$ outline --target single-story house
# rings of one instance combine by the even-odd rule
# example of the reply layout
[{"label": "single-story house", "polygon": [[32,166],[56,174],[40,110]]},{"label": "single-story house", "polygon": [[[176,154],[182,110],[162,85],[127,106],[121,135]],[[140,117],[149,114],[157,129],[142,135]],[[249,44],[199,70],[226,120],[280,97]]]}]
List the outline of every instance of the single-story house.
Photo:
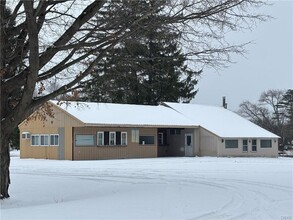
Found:
[{"label": "single-story house", "polygon": [[173,103],[165,102],[158,106],[83,102],[65,102],[49,101],[52,117],[31,117],[20,124],[20,158],[35,158],[69,160],[85,160],[131,158],[147,158],[167,156],[247,156],[278,157],[278,136],[254,124],[231,111],[222,107],[188,104]]}]

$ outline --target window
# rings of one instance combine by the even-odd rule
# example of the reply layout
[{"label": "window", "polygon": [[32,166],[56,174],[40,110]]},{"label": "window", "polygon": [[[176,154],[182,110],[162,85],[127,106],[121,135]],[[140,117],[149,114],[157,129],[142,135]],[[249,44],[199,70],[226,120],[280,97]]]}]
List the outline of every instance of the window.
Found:
[{"label": "window", "polygon": [[116,132],[111,132],[109,133],[110,135],[110,145],[116,145]]},{"label": "window", "polygon": [[97,133],[97,145],[100,146],[109,146],[107,145],[114,146],[127,145],[127,132],[123,132],[119,131],[115,132],[104,131],[100,131],[98,132]]},{"label": "window", "polygon": [[260,143],[261,148],[271,148],[272,147],[272,143],[271,140],[261,140]]},{"label": "window", "polygon": [[185,137],[186,138],[185,141],[186,146],[192,146],[192,135],[188,134],[186,134]]},{"label": "window", "polygon": [[105,131],[104,134],[104,145],[109,145],[109,131]]},{"label": "window", "polygon": [[40,144],[39,139],[39,135],[31,135],[31,146],[39,146]]},{"label": "window", "polygon": [[121,133],[122,132],[118,131],[116,133],[116,145],[121,145]]},{"label": "window", "polygon": [[238,148],[238,140],[226,140],[225,143],[225,148]]},{"label": "window", "polygon": [[132,130],[131,142],[135,143],[139,143],[139,130],[135,128],[133,129]]},{"label": "window", "polygon": [[50,135],[50,146],[59,146],[59,135],[57,134],[54,134]]},{"label": "window", "polygon": [[76,141],[75,139],[76,146],[93,146],[94,144],[94,135],[76,135]]},{"label": "window", "polygon": [[152,145],[156,142],[153,140],[155,140],[154,136],[139,136],[139,144],[144,145]]},{"label": "window", "polygon": [[30,139],[30,133],[28,132],[22,132],[22,139]]},{"label": "window", "polygon": [[183,129],[179,129],[174,128],[170,129],[170,135],[180,135],[181,134],[181,130]]},{"label": "window", "polygon": [[49,135],[40,135],[40,145],[43,146],[49,146]]},{"label": "window", "polygon": [[164,145],[164,133],[160,132],[159,134],[158,132],[158,144],[160,145]]},{"label": "window", "polygon": [[127,132],[121,132],[121,145],[126,146],[127,144]]},{"label": "window", "polygon": [[52,135],[46,134],[32,134],[31,137],[31,146],[59,146],[59,135],[57,134],[50,134]]},{"label": "window", "polygon": [[247,152],[248,150],[248,140],[243,140],[242,142],[243,152]]},{"label": "window", "polygon": [[104,145],[104,132],[97,132],[97,145],[101,146]]},{"label": "window", "polygon": [[252,141],[252,152],[256,152],[257,150],[257,141],[258,140],[254,139]]}]

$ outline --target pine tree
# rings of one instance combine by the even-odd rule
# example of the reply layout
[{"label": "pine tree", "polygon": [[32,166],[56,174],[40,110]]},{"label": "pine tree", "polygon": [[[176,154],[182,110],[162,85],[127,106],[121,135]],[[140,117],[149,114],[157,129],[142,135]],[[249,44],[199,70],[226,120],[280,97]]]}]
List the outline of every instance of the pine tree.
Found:
[{"label": "pine tree", "polygon": [[282,99],[281,102],[282,107],[284,108],[286,113],[286,117],[288,118],[290,124],[293,124],[293,89],[288,89],[290,90],[287,90],[285,94],[284,94]]},{"label": "pine tree", "polygon": [[[158,25],[150,29],[145,28],[147,24],[155,20],[162,19],[162,8],[156,8],[155,1],[139,1],[139,5],[136,1],[124,1],[125,12],[131,11],[134,16],[138,16],[141,10],[140,7],[148,7],[155,12],[141,21],[138,25],[132,28],[136,30],[136,34],[123,40],[118,46],[109,52],[103,61],[99,63],[84,91],[86,100],[102,102],[127,103],[144,104],[156,104],[165,101],[177,102],[180,101],[189,102],[196,94],[195,86],[197,83],[196,77],[201,73],[190,69],[187,67],[187,58],[181,50],[179,42],[180,40],[180,35],[166,25]],[[111,9],[111,16],[115,14]],[[127,17],[124,21],[127,22]]]},{"label": "pine tree", "polygon": [[281,108],[285,109],[284,110],[284,113],[287,120],[287,123],[284,130],[284,136],[285,136],[284,140],[284,144],[293,144],[293,89],[290,89],[286,91],[282,98],[281,103],[280,101]]}]

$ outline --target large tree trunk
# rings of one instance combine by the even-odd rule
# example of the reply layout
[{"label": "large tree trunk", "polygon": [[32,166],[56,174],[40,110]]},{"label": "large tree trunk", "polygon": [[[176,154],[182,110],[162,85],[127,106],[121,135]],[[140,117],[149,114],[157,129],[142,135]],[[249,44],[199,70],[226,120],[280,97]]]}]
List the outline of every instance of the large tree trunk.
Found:
[{"label": "large tree trunk", "polygon": [[2,88],[2,79],[5,71],[4,68],[5,68],[4,49],[5,44],[4,39],[4,12],[6,0],[0,0],[0,100],[0,153],[0,161],[1,169],[0,176],[1,174],[0,185],[1,191],[0,195],[0,199],[9,198],[8,190],[10,182],[9,169],[10,162],[9,147],[9,136],[5,134],[2,124],[2,122],[4,111],[4,102]]},{"label": "large tree trunk", "polygon": [[10,179],[9,167],[10,165],[10,160],[9,141],[9,137],[1,131],[1,141],[0,156],[1,174],[1,179],[0,186],[1,190],[0,199],[2,199],[9,198],[8,187],[9,189]]}]

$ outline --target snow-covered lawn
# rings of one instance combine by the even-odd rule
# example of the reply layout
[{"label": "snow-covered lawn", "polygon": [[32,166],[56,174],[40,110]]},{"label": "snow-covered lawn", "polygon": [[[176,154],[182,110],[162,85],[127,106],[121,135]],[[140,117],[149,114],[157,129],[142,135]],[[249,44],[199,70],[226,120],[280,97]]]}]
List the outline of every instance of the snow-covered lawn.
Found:
[{"label": "snow-covered lawn", "polygon": [[1,201],[1,220],[28,219],[28,220],[61,219],[148,219],[269,219],[292,220],[293,213],[293,176],[293,158],[214,158],[210,157],[178,158],[136,159],[90,161],[63,161],[24,159],[20,159],[16,156],[12,156],[11,165],[11,172],[12,184],[10,188],[11,199]]}]

